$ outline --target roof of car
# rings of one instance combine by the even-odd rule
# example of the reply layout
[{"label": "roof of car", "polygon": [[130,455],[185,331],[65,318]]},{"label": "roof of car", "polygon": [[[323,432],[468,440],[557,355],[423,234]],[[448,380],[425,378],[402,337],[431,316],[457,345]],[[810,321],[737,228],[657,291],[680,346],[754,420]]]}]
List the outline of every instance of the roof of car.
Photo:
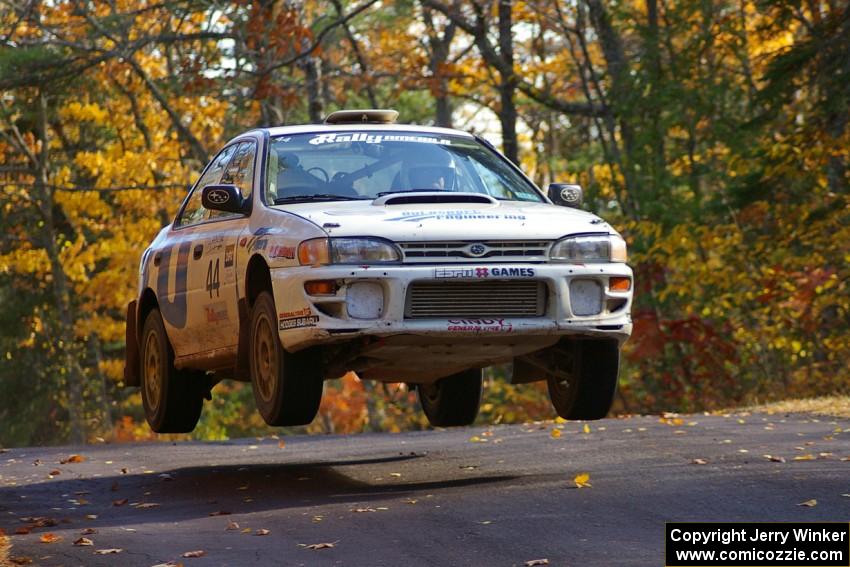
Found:
[{"label": "roof of car", "polygon": [[[445,128],[406,124],[335,124],[331,125],[321,124],[307,124],[302,125],[267,127],[254,129],[250,132],[265,131],[272,137],[281,135],[311,133],[365,131],[391,131],[458,136],[468,138],[473,138],[472,134],[459,130]],[[245,132],[236,138],[249,133]]]}]

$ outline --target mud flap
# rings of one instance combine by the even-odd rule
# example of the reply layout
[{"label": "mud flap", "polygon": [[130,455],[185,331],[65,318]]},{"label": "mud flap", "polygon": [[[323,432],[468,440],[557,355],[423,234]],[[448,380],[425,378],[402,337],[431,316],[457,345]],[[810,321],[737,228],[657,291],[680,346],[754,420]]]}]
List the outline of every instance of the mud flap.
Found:
[{"label": "mud flap", "polygon": [[125,387],[136,386],[140,386],[140,357],[137,333],[137,301],[133,300],[127,306],[126,318],[125,339],[126,344],[125,353],[124,377],[123,382]]}]

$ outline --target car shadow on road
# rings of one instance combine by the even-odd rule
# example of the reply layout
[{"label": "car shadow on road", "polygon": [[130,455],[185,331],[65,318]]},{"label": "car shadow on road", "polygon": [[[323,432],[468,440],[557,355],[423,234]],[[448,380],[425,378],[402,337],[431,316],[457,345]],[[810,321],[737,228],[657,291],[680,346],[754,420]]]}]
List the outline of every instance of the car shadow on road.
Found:
[{"label": "car shadow on road", "polygon": [[191,520],[210,516],[233,515],[335,504],[357,507],[376,500],[397,499],[476,485],[510,482],[518,477],[509,475],[473,476],[448,468],[435,480],[434,461],[429,461],[428,481],[415,479],[424,477],[409,463],[424,455],[405,455],[364,459],[293,463],[230,464],[178,468],[147,474],[123,474],[90,478],[52,480],[34,484],[0,488],[0,511],[13,513],[0,520],[0,527],[11,533],[28,523],[19,520],[26,517],[47,518],[74,528],[98,528]]}]

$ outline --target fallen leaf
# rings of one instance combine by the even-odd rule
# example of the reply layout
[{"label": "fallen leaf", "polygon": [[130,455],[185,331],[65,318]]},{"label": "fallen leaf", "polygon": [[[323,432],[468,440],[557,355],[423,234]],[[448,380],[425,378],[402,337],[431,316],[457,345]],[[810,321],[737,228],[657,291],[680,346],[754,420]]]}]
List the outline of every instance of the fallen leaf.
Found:
[{"label": "fallen leaf", "polygon": [[166,563],[157,564],[151,567],[182,567],[182,563],[176,563],[172,561],[170,561]]},{"label": "fallen leaf", "polygon": [[481,437],[477,436],[473,436],[468,440],[471,442],[476,443],[480,443],[487,442],[487,439],[482,439]]},{"label": "fallen leaf", "polygon": [[9,560],[10,563],[16,565],[29,565],[33,563],[33,561],[30,557],[22,556],[15,557],[11,557]]},{"label": "fallen leaf", "polygon": [[118,507],[126,505],[128,502],[128,498],[123,498],[125,499],[114,500],[111,505]]},{"label": "fallen leaf", "polygon": [[216,511],[210,513],[209,516],[213,517],[218,516],[222,516],[229,515],[232,513],[228,511]]},{"label": "fallen leaf", "polygon": [[284,449],[286,445],[285,441],[281,439],[282,440],[279,440],[278,446],[280,449]]},{"label": "fallen leaf", "polygon": [[160,504],[156,503],[140,503],[135,505],[134,504],[134,508],[139,509],[147,509],[156,508],[160,506]]},{"label": "fallen leaf", "polygon": [[40,536],[39,541],[46,544],[55,543],[62,540],[62,537],[56,535],[52,533],[45,533]]},{"label": "fallen leaf", "polygon": [[55,476],[61,475],[61,471],[57,469],[55,469],[50,472],[48,476],[52,477]]},{"label": "fallen leaf", "polygon": [[525,567],[531,567],[543,565],[549,565],[549,560],[545,558],[541,559],[535,559],[527,561],[524,563]]},{"label": "fallen leaf", "polygon": [[98,533],[96,529],[94,528],[86,528],[81,531],[81,535],[91,535],[96,534]]},{"label": "fallen leaf", "polygon": [[123,549],[119,548],[106,548],[108,549],[103,549],[95,550],[94,554],[101,555],[117,554],[123,552]]},{"label": "fallen leaf", "polygon": [[762,456],[770,461],[774,462],[785,463],[786,461],[787,460],[783,457],[766,454]]},{"label": "fallen leaf", "polygon": [[585,434],[589,434],[591,431],[591,430],[588,424],[584,424],[583,431]]},{"label": "fallen leaf", "polygon": [[554,439],[560,438],[562,434],[560,429],[552,429],[550,433],[550,437]]},{"label": "fallen leaf", "polygon": [[809,461],[817,459],[814,455],[810,454],[803,454],[805,455],[801,455],[795,456],[793,460],[798,461]]},{"label": "fallen leaf", "polygon": [[816,499],[811,499],[804,502],[797,504],[798,506],[813,507],[817,506],[817,502],[818,503]]},{"label": "fallen leaf", "polygon": [[708,461],[704,459],[698,458],[692,460],[692,464],[700,465],[704,465],[708,464]]},{"label": "fallen leaf", "polygon": [[393,472],[389,474],[392,477],[399,478],[403,475],[401,473]]},{"label": "fallen leaf", "polygon": [[270,531],[267,529],[257,529],[254,533],[255,536],[265,536],[270,534]]},{"label": "fallen leaf", "polygon": [[313,550],[318,550],[330,548],[334,548],[337,542],[330,542],[328,543],[320,543],[305,545],[307,544],[298,544],[304,547]]},{"label": "fallen leaf", "polygon": [[87,514],[85,517],[85,519],[90,520],[96,520],[98,517],[98,515],[94,514]]},{"label": "fallen leaf", "polygon": [[32,527],[27,526],[23,527],[16,528],[14,533],[17,535],[26,535],[30,533],[32,529]]},{"label": "fallen leaf", "polygon": [[181,557],[188,558],[197,558],[202,557],[206,555],[206,552],[203,550],[196,550],[192,551],[189,551],[182,554]]},{"label": "fallen leaf", "polygon": [[125,467],[120,469],[121,474],[128,474],[129,471],[128,468]]},{"label": "fallen leaf", "polygon": [[239,530],[240,528],[239,524],[235,521],[230,521],[225,529],[228,530],[232,531]]},{"label": "fallen leaf", "polygon": [[416,499],[409,499],[404,501],[406,502],[404,503],[411,504],[415,504],[419,501]]},{"label": "fallen leaf", "polygon": [[81,537],[73,542],[74,547],[75,546],[93,546],[93,541],[90,539],[83,537]]},{"label": "fallen leaf", "polygon": [[80,455],[75,454],[71,455],[65,459],[60,460],[59,464],[67,464],[80,463],[85,462],[86,458]]},{"label": "fallen leaf", "polygon": [[378,511],[374,508],[356,508],[351,510],[351,512],[358,513],[363,513],[376,512]]},{"label": "fallen leaf", "polygon": [[580,473],[574,477],[574,482],[577,488],[592,487],[589,481],[590,479],[590,473]]}]

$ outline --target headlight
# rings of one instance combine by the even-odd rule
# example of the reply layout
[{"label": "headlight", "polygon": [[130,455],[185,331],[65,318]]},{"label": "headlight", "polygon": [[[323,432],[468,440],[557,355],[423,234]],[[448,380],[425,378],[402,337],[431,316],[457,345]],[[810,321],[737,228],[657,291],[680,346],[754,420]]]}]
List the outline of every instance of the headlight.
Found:
[{"label": "headlight", "polygon": [[318,238],[305,241],[300,244],[298,253],[299,261],[302,265],[342,264],[363,264],[390,263],[400,261],[401,256],[396,246],[385,240],[374,238]]},{"label": "headlight", "polygon": [[550,252],[550,259],[554,261],[581,263],[608,262],[626,262],[627,256],[626,243],[621,237],[614,235],[588,235],[569,237],[565,238],[555,243]]}]

